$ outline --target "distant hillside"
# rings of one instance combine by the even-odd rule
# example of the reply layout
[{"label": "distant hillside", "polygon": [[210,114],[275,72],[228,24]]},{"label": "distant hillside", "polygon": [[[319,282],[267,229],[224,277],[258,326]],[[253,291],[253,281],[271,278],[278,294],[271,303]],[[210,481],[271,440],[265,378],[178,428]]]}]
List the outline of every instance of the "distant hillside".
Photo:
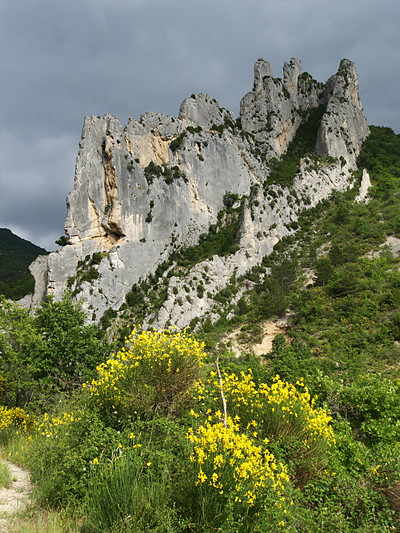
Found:
[{"label": "distant hillside", "polygon": [[21,298],[33,290],[34,286],[34,280],[28,269],[31,262],[39,255],[49,254],[46,250],[33,244],[30,242],[19,237],[6,228],[0,228],[0,293],[9,298],[16,300]]}]

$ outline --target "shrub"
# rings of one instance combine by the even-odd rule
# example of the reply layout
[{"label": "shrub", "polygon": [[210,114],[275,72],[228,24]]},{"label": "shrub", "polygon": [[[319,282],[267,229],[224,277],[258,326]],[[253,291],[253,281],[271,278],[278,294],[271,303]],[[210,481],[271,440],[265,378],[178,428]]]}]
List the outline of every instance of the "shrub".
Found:
[{"label": "shrub", "polygon": [[92,462],[97,458],[103,456],[110,457],[113,450],[117,450],[124,445],[129,445],[129,438],[104,425],[98,414],[89,407],[78,407],[72,410],[51,415],[46,414],[38,420],[29,439],[19,452],[18,457],[23,460],[31,472],[32,481],[37,485],[36,494],[39,503],[51,506],[55,506],[80,501],[86,492],[88,477]]},{"label": "shrub", "polygon": [[86,316],[79,301],[71,299],[71,294],[66,292],[60,301],[55,301],[53,297],[48,297],[37,311],[35,318],[35,325],[37,330],[43,337],[40,351],[36,357],[37,377],[43,378],[46,382],[57,385],[61,390],[70,390],[94,375],[94,369],[109,354],[110,346],[97,326],[85,324]]},{"label": "shrub", "polygon": [[29,315],[29,310],[20,307],[16,304],[5,299],[0,296],[0,402],[10,407],[23,407],[30,403],[40,392],[40,386],[37,382],[38,354],[42,349],[43,339],[35,326],[33,317]]},{"label": "shrub", "polygon": [[208,420],[195,431],[189,429],[188,438],[193,445],[193,452],[190,459],[196,466],[197,476],[195,483],[194,499],[198,503],[193,507],[194,519],[207,528],[218,528],[228,520],[231,514],[233,519],[240,517],[245,531],[249,530],[250,525],[262,511],[268,511],[271,504],[277,501],[289,479],[284,465],[278,465],[273,455],[264,446],[260,445],[241,431],[239,424],[229,416],[225,424],[217,419],[223,415],[219,412],[215,412],[216,421]]},{"label": "shrub", "polygon": [[378,375],[360,376],[350,383],[346,383],[339,379],[332,379],[331,377],[319,375],[315,381],[318,392],[322,400],[326,402],[335,413],[347,420],[358,439],[368,445],[398,443],[400,438],[400,425],[398,421],[400,417],[400,383],[395,383]]},{"label": "shrub", "polygon": [[170,143],[170,148],[173,153],[180,148],[183,143],[186,133],[186,131],[184,131],[176,138]]},{"label": "shrub", "polygon": [[175,518],[173,510],[166,505],[170,498],[168,491],[169,486],[167,482],[152,473],[152,466],[150,462],[144,463],[143,459],[133,450],[122,455],[115,455],[110,462],[100,465],[94,470],[92,479],[89,485],[89,497],[87,502],[88,516],[85,531],[98,533],[114,531],[120,533],[138,533],[144,531],[156,531],[160,533],[174,533],[180,530]]},{"label": "shrub", "polygon": [[[295,490],[289,476],[298,486],[303,487],[310,483],[318,483],[321,477],[325,475],[331,448],[335,442],[333,431],[330,425],[331,418],[323,408],[316,408],[308,390],[301,381],[294,385],[283,381],[277,376],[270,385],[263,383],[256,384],[251,371],[238,373],[225,373],[220,376],[213,372],[206,382],[197,384],[194,395],[198,402],[197,410],[191,410],[195,425],[188,430],[187,436],[193,447],[191,458],[192,472],[188,471],[188,478],[192,477],[192,488],[186,487],[188,513],[194,523],[196,531],[209,531],[217,527],[220,531],[235,531],[243,533],[262,531],[296,530],[307,518],[307,512],[300,516],[293,501]],[[225,403],[228,412],[221,413],[221,406]]]},{"label": "shrub", "polygon": [[21,433],[25,433],[33,428],[34,421],[34,417],[22,408],[17,407],[7,408],[0,405],[0,443],[7,443],[10,438],[16,434]]},{"label": "shrub", "polygon": [[67,245],[69,242],[69,240],[67,236],[65,235],[61,235],[55,242],[55,244],[57,244],[62,247]]},{"label": "shrub", "polygon": [[111,410],[116,410],[124,415],[132,415],[153,416],[159,413],[170,414],[178,412],[189,397],[188,392],[193,383],[200,377],[200,371],[204,357],[203,345],[186,332],[180,333],[172,330],[154,331],[144,331],[135,329],[127,339],[124,347],[115,355],[97,368],[98,377],[91,382],[84,385],[98,404]]},{"label": "shrub", "polygon": [[238,202],[239,198],[239,195],[235,193],[229,192],[228,192],[224,195],[223,199],[223,203],[225,207],[229,208],[233,207],[236,202]]},{"label": "shrub", "polygon": [[84,381],[93,377],[95,368],[110,352],[111,348],[96,325],[85,325],[86,316],[80,303],[71,299],[71,293],[66,292],[61,301],[55,301],[53,297],[46,298],[37,310],[34,317],[30,316],[28,309],[22,309],[18,305],[0,298],[0,402],[9,406],[41,408],[54,400],[54,394],[71,390]]},{"label": "shrub", "polygon": [[[282,381],[279,376],[275,377],[272,384],[261,383],[257,386],[250,370],[247,374],[241,371],[240,376],[234,373],[222,375],[222,387],[226,400],[229,414],[240,427],[243,432],[249,432],[265,443],[265,438],[270,443],[269,447],[278,453],[282,459],[290,464],[297,483],[302,486],[310,477],[315,476],[325,468],[328,457],[327,451],[335,441],[333,431],[330,425],[331,417],[324,409],[315,407],[315,400],[311,398],[309,391],[300,380],[295,385]],[[208,413],[219,412],[220,399],[219,393],[221,385],[214,372],[212,377],[200,390],[201,403],[203,411],[209,409]]]}]

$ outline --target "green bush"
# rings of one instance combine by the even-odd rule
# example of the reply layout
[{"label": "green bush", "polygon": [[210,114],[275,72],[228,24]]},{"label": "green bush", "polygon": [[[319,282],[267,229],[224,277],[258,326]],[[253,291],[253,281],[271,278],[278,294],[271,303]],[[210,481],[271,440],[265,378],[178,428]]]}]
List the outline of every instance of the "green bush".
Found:
[{"label": "green bush", "polygon": [[112,349],[97,326],[85,324],[86,316],[79,302],[73,300],[67,292],[60,301],[56,301],[51,297],[47,298],[36,311],[36,315],[32,317],[28,311],[11,302],[0,299],[0,347],[1,351],[0,364],[0,402],[10,406],[42,408],[54,400],[53,395],[62,392],[70,391],[92,376],[96,366],[104,360]]},{"label": "green bush", "polygon": [[69,240],[67,236],[65,235],[61,235],[55,242],[55,244],[57,244],[62,247],[67,245],[69,242]]},{"label": "green bush", "polygon": [[113,450],[118,450],[121,442],[128,441],[127,437],[121,436],[117,431],[105,426],[98,414],[92,408],[81,405],[66,411],[50,415],[46,414],[39,420],[28,442],[19,454],[31,471],[32,480],[37,486],[35,493],[36,498],[42,505],[51,506],[57,506],[75,502],[79,503],[86,492],[92,461],[97,458],[103,456],[110,457]]},{"label": "green bush", "polygon": [[229,208],[233,207],[235,203],[239,200],[239,194],[229,192],[224,195],[223,200],[224,205]]},{"label": "green bush", "polygon": [[321,400],[325,401],[333,412],[347,420],[358,439],[368,445],[391,443],[397,442],[400,438],[400,398],[400,385],[379,375],[361,376],[350,383],[346,383],[342,380],[335,379],[319,375],[315,382],[315,386]]},{"label": "green bush", "polygon": [[36,358],[36,363],[38,367],[38,376],[57,385],[64,390],[72,389],[93,375],[97,365],[103,361],[110,351],[110,346],[97,326],[85,324],[86,316],[79,301],[72,300],[70,294],[66,293],[60,301],[55,301],[53,297],[48,297],[37,310],[34,321],[37,330],[42,336],[44,340]]},{"label": "green bush", "polygon": [[175,139],[170,143],[170,149],[173,153],[179,149],[182,145],[185,137],[186,135],[186,131],[184,131]]}]

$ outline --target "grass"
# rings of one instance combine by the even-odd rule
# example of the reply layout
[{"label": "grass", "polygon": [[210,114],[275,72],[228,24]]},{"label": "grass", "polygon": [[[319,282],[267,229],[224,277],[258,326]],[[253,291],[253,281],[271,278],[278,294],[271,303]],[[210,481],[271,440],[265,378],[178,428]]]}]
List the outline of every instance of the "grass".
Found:
[{"label": "grass", "polygon": [[138,533],[142,531],[157,531],[164,533],[179,531],[179,527],[171,510],[166,504],[169,499],[167,483],[153,476],[150,467],[138,460],[135,454],[128,454],[127,456],[117,457],[108,465],[101,465],[98,474],[94,479],[89,494],[87,518],[83,531],[90,533],[106,533],[111,531],[121,533]]},{"label": "grass", "polygon": [[73,511],[64,510],[60,511],[56,511],[38,510],[36,509],[32,511],[27,512],[23,515],[11,518],[8,525],[10,533],[77,533],[81,531],[81,523],[74,518],[70,518],[74,515]]},{"label": "grass", "polygon": [[11,482],[11,476],[10,471],[8,467],[5,463],[1,462],[0,463],[0,488],[4,487],[8,488]]},{"label": "grass", "polygon": [[[9,533],[77,533],[81,531],[81,520],[77,518],[77,514],[76,509],[72,510],[67,508],[60,511],[43,509],[39,507],[31,507],[11,517],[7,517],[7,525]],[[15,452],[23,445],[24,439],[21,434],[21,437],[14,436],[7,444],[2,446],[1,453],[3,456],[7,454],[15,457]],[[11,484],[13,480],[8,466],[0,460],[0,488],[4,487],[8,488]],[[1,516],[1,518],[6,518],[6,516]]]}]

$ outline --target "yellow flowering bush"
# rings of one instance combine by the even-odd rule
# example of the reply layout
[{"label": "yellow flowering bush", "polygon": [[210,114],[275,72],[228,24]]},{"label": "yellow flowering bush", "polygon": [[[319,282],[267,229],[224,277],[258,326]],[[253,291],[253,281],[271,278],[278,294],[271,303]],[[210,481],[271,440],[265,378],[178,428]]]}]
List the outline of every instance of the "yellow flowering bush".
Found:
[{"label": "yellow flowering bush", "polygon": [[248,432],[244,432],[240,426],[238,416],[234,419],[228,416],[223,420],[221,411],[209,415],[199,427],[188,429],[187,436],[192,445],[192,453],[189,458],[194,468],[193,479],[194,483],[191,510],[194,522],[202,525],[204,531],[221,528],[221,531],[229,531],[232,524],[240,523],[242,528],[234,531],[250,532],[261,515],[268,518],[269,525],[280,531],[288,510],[286,504],[286,491],[289,482],[289,478],[286,466],[277,460],[268,448],[269,439],[257,439]]},{"label": "yellow flowering bush", "polygon": [[[249,369],[248,373],[241,372],[239,376],[233,373],[229,374],[225,373],[222,378],[223,391],[227,402],[229,414],[239,419],[241,427],[247,428],[256,427],[264,434],[269,437],[285,437],[295,433],[310,445],[313,440],[321,439],[329,446],[334,443],[334,436],[332,428],[329,424],[332,418],[325,409],[315,407],[315,399],[311,397],[308,388],[299,380],[295,385],[281,380],[279,376],[275,377],[271,385],[264,383],[256,384]],[[197,398],[205,408],[209,404],[210,397],[216,409],[221,402],[220,385],[216,373],[212,371],[211,378],[206,383],[197,385]]]},{"label": "yellow flowering bush", "polygon": [[[279,376],[275,377],[271,385],[262,383],[257,387],[250,373],[241,373],[240,377],[234,374],[225,375],[223,382],[224,391],[232,413],[239,415],[243,423],[252,424],[253,421],[262,426],[264,432],[271,437],[285,437],[294,433],[308,445],[315,439],[321,439],[329,445],[335,442],[332,427],[328,424],[332,419],[324,409],[315,407],[315,399],[311,398],[308,388],[299,380],[295,385],[281,380]],[[218,386],[215,381],[214,386]]]},{"label": "yellow flowering bush", "polygon": [[[293,465],[297,482],[302,485],[310,476],[324,469],[327,459],[327,450],[335,442],[333,430],[330,425],[331,417],[324,409],[315,407],[315,401],[303,383],[299,381],[294,385],[283,381],[277,375],[270,385],[264,383],[256,384],[250,371],[238,374],[226,373],[222,375],[222,389],[226,400],[228,413],[243,432],[260,441],[267,438],[270,442],[270,449],[278,449]],[[212,372],[209,380],[203,384],[197,384],[196,398],[209,420],[213,419],[213,413],[221,407],[220,383],[216,373]],[[197,418],[200,414],[192,412]]]},{"label": "yellow flowering bush", "polygon": [[[207,485],[214,488],[221,495],[225,492],[234,492],[236,503],[245,503],[252,507],[257,503],[262,505],[266,490],[273,490],[278,492],[284,488],[284,483],[289,480],[285,466],[276,462],[275,457],[266,449],[267,439],[260,445],[255,444],[254,439],[241,432],[240,427],[232,418],[228,417],[226,427],[223,422],[213,422],[207,421],[195,430],[190,428],[187,435],[188,439],[193,445],[193,451],[190,460],[199,466],[196,485]],[[220,417],[221,413],[217,412],[216,417]]]},{"label": "yellow flowering bush", "polygon": [[185,331],[168,330],[158,331],[154,330],[146,331],[135,328],[127,339],[124,347],[104,363],[97,367],[98,377],[84,386],[97,403],[112,412],[121,415],[129,415],[136,414],[153,416],[158,413],[169,414],[177,412],[189,397],[188,392],[190,388],[200,376],[200,370],[205,356],[203,344]]},{"label": "yellow flowering bush", "polygon": [[32,415],[27,412],[23,409],[18,407],[8,408],[0,405],[0,434],[9,430],[15,430],[24,432],[32,429],[34,423],[34,419]]}]

